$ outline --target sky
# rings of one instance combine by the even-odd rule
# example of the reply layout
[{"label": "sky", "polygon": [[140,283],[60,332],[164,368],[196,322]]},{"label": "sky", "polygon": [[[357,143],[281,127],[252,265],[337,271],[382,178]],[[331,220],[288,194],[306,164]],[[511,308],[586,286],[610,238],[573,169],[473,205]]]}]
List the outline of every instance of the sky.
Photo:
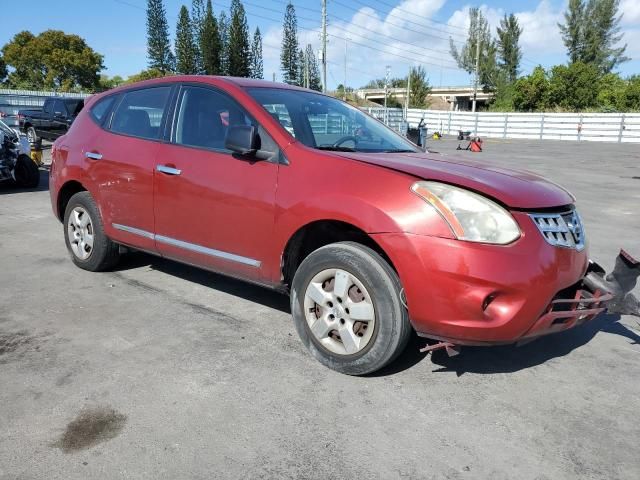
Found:
[{"label": "sky", "polygon": [[[501,17],[506,13],[515,13],[523,29],[521,44],[523,50],[522,73],[529,73],[538,63],[546,67],[566,62],[566,52],[557,26],[566,7],[567,0],[491,0],[479,4],[461,0],[327,0],[328,22],[327,83],[330,90],[345,82],[345,59],[346,63],[346,84],[357,89],[372,79],[384,77],[388,65],[391,77],[405,77],[410,67],[422,65],[426,70],[432,86],[471,85],[471,76],[457,68],[449,52],[449,37],[460,47],[467,35],[469,7],[479,5],[487,17],[494,33]],[[29,30],[36,34],[48,29],[57,29],[80,35],[95,50],[104,55],[105,74],[126,77],[147,67],[146,49],[145,0],[56,0],[54,10],[50,0],[31,0],[12,15],[12,22],[4,22],[0,34],[0,45],[4,45],[20,30]],[[282,38],[282,21],[287,0],[243,0],[251,33],[259,26],[263,36],[264,75],[268,79],[281,80],[279,57]],[[619,72],[625,75],[640,73],[640,0],[621,0],[623,43],[628,43],[627,55],[633,59],[619,67]],[[321,0],[291,0],[296,8],[300,45],[311,44],[316,52],[320,49]],[[190,8],[190,0],[165,0],[171,35],[173,40],[179,7],[184,3]],[[216,16],[223,10],[228,11],[230,0],[213,0],[213,6]]]}]

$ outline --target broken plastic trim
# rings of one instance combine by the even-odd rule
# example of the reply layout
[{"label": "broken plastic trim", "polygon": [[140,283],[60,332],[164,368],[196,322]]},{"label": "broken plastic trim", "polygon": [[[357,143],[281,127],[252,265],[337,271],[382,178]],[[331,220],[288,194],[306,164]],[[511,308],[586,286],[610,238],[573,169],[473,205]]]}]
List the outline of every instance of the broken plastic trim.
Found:
[{"label": "broken plastic trim", "polygon": [[640,301],[631,292],[636,286],[638,277],[640,276],[640,262],[634,258],[625,250],[621,250],[616,260],[614,268],[612,272],[605,276],[604,270],[598,266],[586,275],[583,281],[588,288],[593,291],[598,291],[607,292],[613,295],[612,299],[607,305],[607,309],[609,313],[615,313],[625,315],[632,315],[640,317]]},{"label": "broken plastic trim", "polygon": [[[621,249],[612,272],[607,275],[603,268],[595,262],[590,262],[588,269],[573,299],[559,298],[552,301],[547,310],[524,336],[516,341],[517,345],[522,345],[543,335],[564,330],[591,320],[600,313],[606,310],[610,313],[635,316],[640,317],[640,302],[631,292],[635,287],[640,276],[640,262],[623,249]],[[420,352],[427,353],[442,349],[451,357],[460,354],[462,344],[442,339],[438,343],[421,348]],[[428,333],[420,336],[429,337]]]}]

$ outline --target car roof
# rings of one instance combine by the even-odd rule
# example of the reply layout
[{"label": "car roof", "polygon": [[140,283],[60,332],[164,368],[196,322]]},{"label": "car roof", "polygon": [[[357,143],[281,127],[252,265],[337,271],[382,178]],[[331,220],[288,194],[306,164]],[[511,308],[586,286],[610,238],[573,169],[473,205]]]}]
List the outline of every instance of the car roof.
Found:
[{"label": "car roof", "polygon": [[107,91],[110,92],[142,87],[143,86],[164,83],[195,82],[208,83],[207,80],[211,81],[210,83],[217,83],[221,82],[232,84],[238,87],[245,88],[277,88],[295,90],[308,91],[308,89],[288,84],[258,79],[239,77],[223,76],[201,75],[170,75],[168,76],[156,78],[119,86],[113,89]]}]

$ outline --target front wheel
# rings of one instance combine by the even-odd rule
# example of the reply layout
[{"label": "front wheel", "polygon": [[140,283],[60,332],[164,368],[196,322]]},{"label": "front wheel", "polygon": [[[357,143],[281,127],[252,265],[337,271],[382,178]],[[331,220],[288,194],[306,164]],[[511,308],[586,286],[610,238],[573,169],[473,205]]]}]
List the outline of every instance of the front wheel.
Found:
[{"label": "front wheel", "polygon": [[401,286],[397,274],[380,255],[368,247],[352,242],[340,242],[323,247],[313,252],[302,262],[294,277],[291,293],[291,309],[297,331],[303,343],[314,357],[323,364],[339,372],[352,375],[363,375],[380,369],[393,361],[404,349],[410,336],[411,328],[406,309],[401,300]]}]

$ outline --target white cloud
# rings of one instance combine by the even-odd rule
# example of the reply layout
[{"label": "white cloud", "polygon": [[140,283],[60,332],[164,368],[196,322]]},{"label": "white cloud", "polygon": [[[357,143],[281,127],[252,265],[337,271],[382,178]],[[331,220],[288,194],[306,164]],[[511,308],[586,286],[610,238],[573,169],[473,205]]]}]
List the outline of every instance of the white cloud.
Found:
[{"label": "white cloud", "polygon": [[[426,68],[432,84],[437,85],[444,76],[444,84],[469,84],[470,76],[459,70],[447,68],[455,65],[450,55],[448,38],[452,34],[460,43],[466,39],[469,4],[452,12],[445,25],[430,21],[437,13],[441,19],[446,0],[404,0],[386,15],[370,7],[363,7],[351,16],[340,20],[330,16],[328,30],[328,83],[331,88],[343,82],[345,37],[349,38],[348,47],[348,85],[357,87],[374,78],[384,77],[386,64],[391,67],[391,77],[405,76],[410,65],[422,64]],[[534,9],[514,11],[523,30],[521,41],[524,57],[522,70],[529,71],[537,62],[547,66],[564,60],[565,50],[557,23],[562,22],[566,1],[540,0]],[[629,44],[628,55],[636,58],[640,57],[640,0],[622,0],[624,41]],[[273,71],[281,78],[279,57],[282,38],[282,28],[274,25],[264,35],[264,55],[265,77],[270,79]],[[299,28],[299,37],[301,46],[311,43],[316,53],[320,48],[320,27],[310,31]],[[494,36],[496,27],[505,13],[504,9],[483,4],[480,8],[489,21]]]},{"label": "white cloud", "polygon": [[640,23],[640,2],[637,0],[622,0],[620,7],[620,10],[623,15],[622,22],[624,24],[636,24]]}]

